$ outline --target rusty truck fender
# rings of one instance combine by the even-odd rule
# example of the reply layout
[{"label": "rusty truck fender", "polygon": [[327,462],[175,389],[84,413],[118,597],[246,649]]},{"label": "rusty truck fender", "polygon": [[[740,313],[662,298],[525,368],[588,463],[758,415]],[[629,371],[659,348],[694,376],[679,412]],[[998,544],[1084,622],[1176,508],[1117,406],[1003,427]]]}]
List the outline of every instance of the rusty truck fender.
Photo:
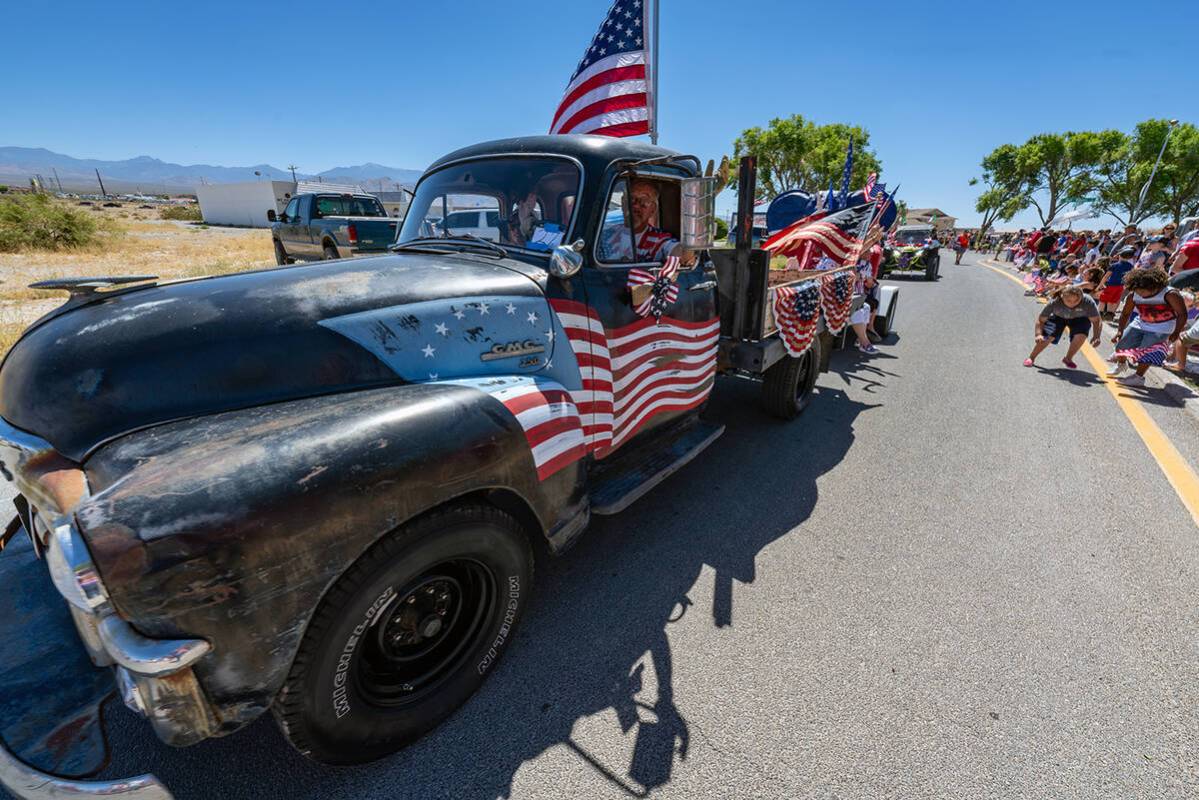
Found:
[{"label": "rusty truck fender", "polygon": [[165,424],[128,435],[99,449],[85,464],[93,494],[76,509],[76,518],[118,612],[147,637],[203,637],[213,649],[194,669],[226,734],[268,708],[286,675],[307,623],[323,595],[342,573],[380,537],[418,515],[463,497],[485,498],[515,515],[534,537],[545,535],[553,548],[568,540],[586,524],[586,501],[578,462],[541,479],[524,432],[512,413],[488,393],[468,384],[430,383],[358,391],[280,403]]}]

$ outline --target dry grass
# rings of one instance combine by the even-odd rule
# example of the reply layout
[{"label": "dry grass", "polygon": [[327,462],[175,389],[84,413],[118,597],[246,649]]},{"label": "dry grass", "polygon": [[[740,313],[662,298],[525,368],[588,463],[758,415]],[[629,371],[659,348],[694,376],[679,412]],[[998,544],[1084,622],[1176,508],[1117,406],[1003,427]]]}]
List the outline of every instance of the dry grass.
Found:
[{"label": "dry grass", "polygon": [[114,233],[93,247],[70,251],[9,253],[0,255],[0,355],[8,349],[24,327],[65,299],[64,292],[29,289],[27,285],[41,280],[82,276],[155,275],[164,281],[238,272],[274,265],[274,257],[270,234],[267,230],[223,228],[154,219],[157,210],[100,208],[95,213],[113,221]]}]

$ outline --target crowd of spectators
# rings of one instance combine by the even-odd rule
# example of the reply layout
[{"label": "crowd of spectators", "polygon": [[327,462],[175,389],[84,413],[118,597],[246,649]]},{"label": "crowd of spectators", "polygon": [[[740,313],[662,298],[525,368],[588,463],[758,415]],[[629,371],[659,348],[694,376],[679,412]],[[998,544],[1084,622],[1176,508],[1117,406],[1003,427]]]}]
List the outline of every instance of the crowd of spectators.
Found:
[{"label": "crowd of spectators", "polygon": [[[1199,225],[1180,233],[1176,225],[1169,224],[1148,233],[1130,225],[1122,231],[1054,231],[1046,228],[998,235],[989,240],[996,253],[1022,272],[1030,294],[1044,297],[1049,304],[1037,318],[1034,349],[1024,364],[1031,367],[1038,354],[1068,331],[1070,347],[1063,361],[1069,368],[1092,326],[1101,325],[1101,319],[1111,320],[1117,329],[1110,375],[1129,385],[1142,386],[1147,369],[1154,364],[1177,370],[1186,369],[1188,348],[1199,345],[1199,311],[1193,289],[1199,288]],[[1096,326],[1091,341],[1098,343],[1099,330]]]}]

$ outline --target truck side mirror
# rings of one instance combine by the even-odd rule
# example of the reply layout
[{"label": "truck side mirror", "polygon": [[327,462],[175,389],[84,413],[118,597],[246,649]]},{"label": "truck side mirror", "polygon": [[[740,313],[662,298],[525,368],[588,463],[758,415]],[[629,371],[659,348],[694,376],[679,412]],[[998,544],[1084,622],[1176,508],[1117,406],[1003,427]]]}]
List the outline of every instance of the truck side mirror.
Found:
[{"label": "truck side mirror", "polygon": [[695,250],[711,248],[715,240],[715,201],[719,179],[715,177],[695,177],[686,179],[681,182],[680,196],[681,200],[681,221],[680,242],[684,247]]},{"label": "truck side mirror", "polygon": [[276,221],[277,217],[276,213],[274,209],[269,209],[267,212],[267,217],[268,221],[272,222]]},{"label": "truck side mirror", "polygon": [[585,248],[585,241],[580,239],[568,246],[564,245],[556,246],[551,253],[549,270],[550,274],[561,279],[569,278],[576,274],[582,267],[583,259],[582,252]]}]

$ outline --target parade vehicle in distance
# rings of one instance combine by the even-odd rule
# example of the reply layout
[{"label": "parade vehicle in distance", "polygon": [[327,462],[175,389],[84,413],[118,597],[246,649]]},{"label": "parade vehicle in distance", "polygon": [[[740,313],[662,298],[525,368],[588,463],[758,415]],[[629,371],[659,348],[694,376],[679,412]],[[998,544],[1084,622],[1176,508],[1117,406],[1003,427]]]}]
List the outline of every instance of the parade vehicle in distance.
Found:
[{"label": "parade vehicle in distance", "polygon": [[383,252],[395,241],[398,220],[389,217],[379,200],[373,196],[341,193],[306,193],[295,195],[282,213],[277,215],[273,209],[266,212],[270,223],[276,263],[280,265],[293,263],[297,260],[329,260]]},{"label": "parade vehicle in distance", "polygon": [[898,271],[923,271],[926,280],[932,281],[938,279],[941,260],[940,246],[937,241],[934,227],[930,225],[906,225],[898,227],[893,236],[884,247],[884,255],[880,271],[883,275]]},{"label": "parade vehicle in distance", "polygon": [[[761,379],[766,410],[788,419],[804,409],[833,337],[823,330],[800,358],[788,355],[771,315],[768,253],[749,249],[711,250],[715,178],[702,176],[697,159],[631,140],[569,135],[504,139],[459,150],[434,163],[416,186],[410,213],[390,254],[160,284],[149,278],[69,278],[43,285],[70,291],[69,301],[27,329],[0,366],[0,472],[18,491],[0,569],[0,783],[19,797],[170,797],[151,774],[109,784],[84,781],[106,761],[100,709],[114,691],[169,744],[180,746],[231,733],[270,710],[295,748],[324,763],[349,764],[379,758],[424,735],[469,698],[508,647],[531,598],[534,549],[560,554],[584,531],[591,516],[618,513],[717,440],[724,426],[701,415],[718,374]],[[511,208],[535,194],[538,226],[525,237],[503,227],[499,243],[422,224],[451,195]],[[630,223],[630,181],[658,190],[657,242],[674,237],[699,258],[693,266],[636,260]]]}]

